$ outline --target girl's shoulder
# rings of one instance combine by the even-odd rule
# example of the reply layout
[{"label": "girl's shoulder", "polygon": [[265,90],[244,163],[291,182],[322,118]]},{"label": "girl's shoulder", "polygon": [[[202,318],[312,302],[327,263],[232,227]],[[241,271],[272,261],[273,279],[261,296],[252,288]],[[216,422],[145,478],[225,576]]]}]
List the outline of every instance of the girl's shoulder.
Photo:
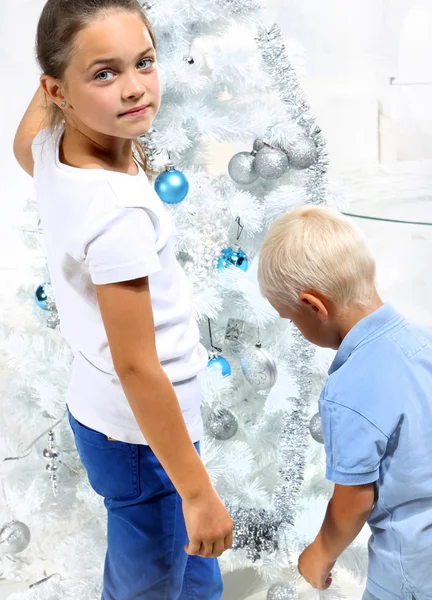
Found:
[{"label": "girl's shoulder", "polygon": [[50,197],[55,195],[55,202],[60,200],[65,208],[70,205],[71,212],[80,213],[83,220],[96,220],[120,209],[135,208],[141,208],[150,213],[153,219],[159,223],[167,221],[168,215],[146,174],[142,168],[138,166],[138,175],[131,175],[121,172],[104,169],[96,165],[92,168],[81,168],[68,165],[61,162],[59,148],[61,137],[65,126],[60,125],[52,129],[45,129],[39,132],[34,141],[35,173],[36,190],[39,196]]},{"label": "girl's shoulder", "polygon": [[32,150],[42,149],[48,147],[48,151],[53,151],[58,145],[62,135],[64,128],[63,123],[54,127],[47,127],[40,130],[34,138],[32,144]]}]

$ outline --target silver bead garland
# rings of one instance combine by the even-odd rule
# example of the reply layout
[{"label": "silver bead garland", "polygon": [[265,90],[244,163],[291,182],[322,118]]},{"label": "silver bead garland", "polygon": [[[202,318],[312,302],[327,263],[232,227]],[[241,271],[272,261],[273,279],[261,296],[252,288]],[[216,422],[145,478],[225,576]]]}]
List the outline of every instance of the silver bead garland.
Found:
[{"label": "silver bead garland", "polygon": [[59,454],[56,448],[55,444],[56,440],[54,431],[50,430],[48,433],[48,441],[47,448],[45,448],[43,452],[43,456],[47,462],[46,469],[49,474],[53,495],[57,496],[58,491],[57,482],[57,478],[58,462]]},{"label": "silver bead garland", "polygon": [[60,324],[60,320],[56,305],[52,284],[48,282],[44,285],[44,289],[47,297],[46,302],[47,307],[50,312],[47,318],[47,326],[52,329],[56,329]]}]

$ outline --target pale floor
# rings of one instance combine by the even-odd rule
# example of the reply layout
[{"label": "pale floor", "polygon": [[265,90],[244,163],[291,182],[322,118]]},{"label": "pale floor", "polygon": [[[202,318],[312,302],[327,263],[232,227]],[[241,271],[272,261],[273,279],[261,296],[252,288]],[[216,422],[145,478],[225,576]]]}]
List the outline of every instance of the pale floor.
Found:
[{"label": "pale floor", "polygon": [[[379,288],[384,299],[389,300],[410,319],[428,327],[432,327],[432,279],[429,274],[432,261],[432,227],[424,225],[411,225],[356,219],[359,226],[367,233],[378,260]],[[348,212],[385,218],[415,221],[432,221],[432,161],[401,163],[391,167],[346,173],[337,177],[337,186],[351,202]],[[226,576],[225,600],[265,600],[267,586],[258,580],[251,569]],[[13,289],[19,257],[11,250],[12,238],[9,232],[11,223],[3,222],[0,238],[5,249],[0,254],[4,261],[0,264],[1,296]],[[340,572],[338,583],[348,600],[361,600],[362,587]],[[12,593],[26,588],[25,584],[12,584],[0,581],[0,600],[6,599]],[[319,596],[307,586],[301,586],[299,600],[316,600]]]}]

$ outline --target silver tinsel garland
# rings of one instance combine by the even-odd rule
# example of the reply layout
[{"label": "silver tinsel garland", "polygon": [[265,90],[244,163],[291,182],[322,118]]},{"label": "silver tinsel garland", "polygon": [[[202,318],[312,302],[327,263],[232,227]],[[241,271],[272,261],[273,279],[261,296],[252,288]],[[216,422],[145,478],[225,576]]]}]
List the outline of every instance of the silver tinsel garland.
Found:
[{"label": "silver tinsel garland", "polygon": [[274,503],[276,519],[289,525],[293,524],[299,493],[303,482],[306,451],[309,443],[308,430],[309,422],[308,409],[311,398],[312,382],[312,369],[315,350],[313,346],[305,340],[299,331],[295,329],[292,334],[293,338],[290,354],[290,367],[295,376],[299,392],[293,409],[290,414],[286,413],[283,429],[282,441],[284,448],[283,455],[287,458],[279,471],[283,482],[275,492],[274,497]]},{"label": "silver tinsel garland", "polygon": [[276,489],[273,496],[272,506],[270,510],[264,510],[232,506],[228,507],[233,518],[235,531],[233,550],[245,549],[247,557],[253,562],[261,558],[263,552],[272,553],[279,549],[279,538],[282,531],[286,531],[293,525],[299,496],[304,477],[305,457],[309,441],[308,433],[309,417],[309,404],[311,399],[312,379],[312,368],[315,351],[312,345],[305,340],[296,328],[293,332],[293,343],[291,347],[290,369],[295,375],[299,392],[292,411],[285,414],[281,437],[282,451],[284,462],[280,469],[281,483]]},{"label": "silver tinsel garland", "polygon": [[[263,66],[274,82],[281,98],[289,113],[303,130],[305,135],[313,139],[317,147],[318,159],[307,171],[307,177],[305,185],[308,194],[309,202],[316,204],[325,204],[326,192],[326,175],[329,164],[325,140],[312,112],[286,52],[284,40],[279,27],[275,24],[268,30],[262,30],[256,37],[257,45],[261,52]],[[268,133],[270,144],[272,132],[270,126]]]},{"label": "silver tinsel garland", "polygon": [[[280,534],[293,526],[298,498],[304,476],[306,450],[309,442],[308,433],[309,420],[308,409],[311,398],[312,384],[312,370],[315,351],[296,328],[292,333],[293,342],[290,352],[290,368],[296,379],[298,390],[298,394],[292,413],[285,413],[282,436],[284,463],[280,470],[282,482],[274,492],[272,510],[235,509],[231,507],[235,528],[234,549],[242,548],[246,549],[247,555],[253,562],[260,558],[262,552],[273,552],[278,549]],[[261,31],[255,40],[261,52],[263,66],[272,78],[287,109],[304,131],[305,136],[312,137],[317,147],[317,161],[305,171],[305,185],[310,203],[319,204],[326,204],[326,174],[328,166],[328,160],[325,141],[316,123],[286,52],[282,35],[278,26],[274,25],[270,30]]]},{"label": "silver tinsel garland", "polygon": [[229,511],[235,525],[234,531],[233,550],[245,549],[247,557],[254,563],[261,558],[263,552],[270,553],[278,550],[278,531],[281,521],[276,519],[272,512],[262,509],[255,509],[251,508],[247,509],[237,506],[229,506]]}]

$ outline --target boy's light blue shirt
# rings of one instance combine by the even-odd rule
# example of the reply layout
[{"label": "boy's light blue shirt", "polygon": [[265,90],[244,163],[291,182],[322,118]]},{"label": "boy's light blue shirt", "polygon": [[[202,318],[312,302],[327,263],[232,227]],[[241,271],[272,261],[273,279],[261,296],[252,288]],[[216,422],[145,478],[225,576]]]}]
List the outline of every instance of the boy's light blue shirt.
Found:
[{"label": "boy's light blue shirt", "polygon": [[326,477],[340,485],[356,485],[377,482],[379,497],[368,520],[372,533],[369,544],[368,590],[382,600],[397,600],[414,596],[418,600],[432,600],[432,340],[430,335],[412,326],[390,304],[386,304],[358,323],[343,340],[329,371],[329,378],[320,396],[320,410],[327,461]]}]

